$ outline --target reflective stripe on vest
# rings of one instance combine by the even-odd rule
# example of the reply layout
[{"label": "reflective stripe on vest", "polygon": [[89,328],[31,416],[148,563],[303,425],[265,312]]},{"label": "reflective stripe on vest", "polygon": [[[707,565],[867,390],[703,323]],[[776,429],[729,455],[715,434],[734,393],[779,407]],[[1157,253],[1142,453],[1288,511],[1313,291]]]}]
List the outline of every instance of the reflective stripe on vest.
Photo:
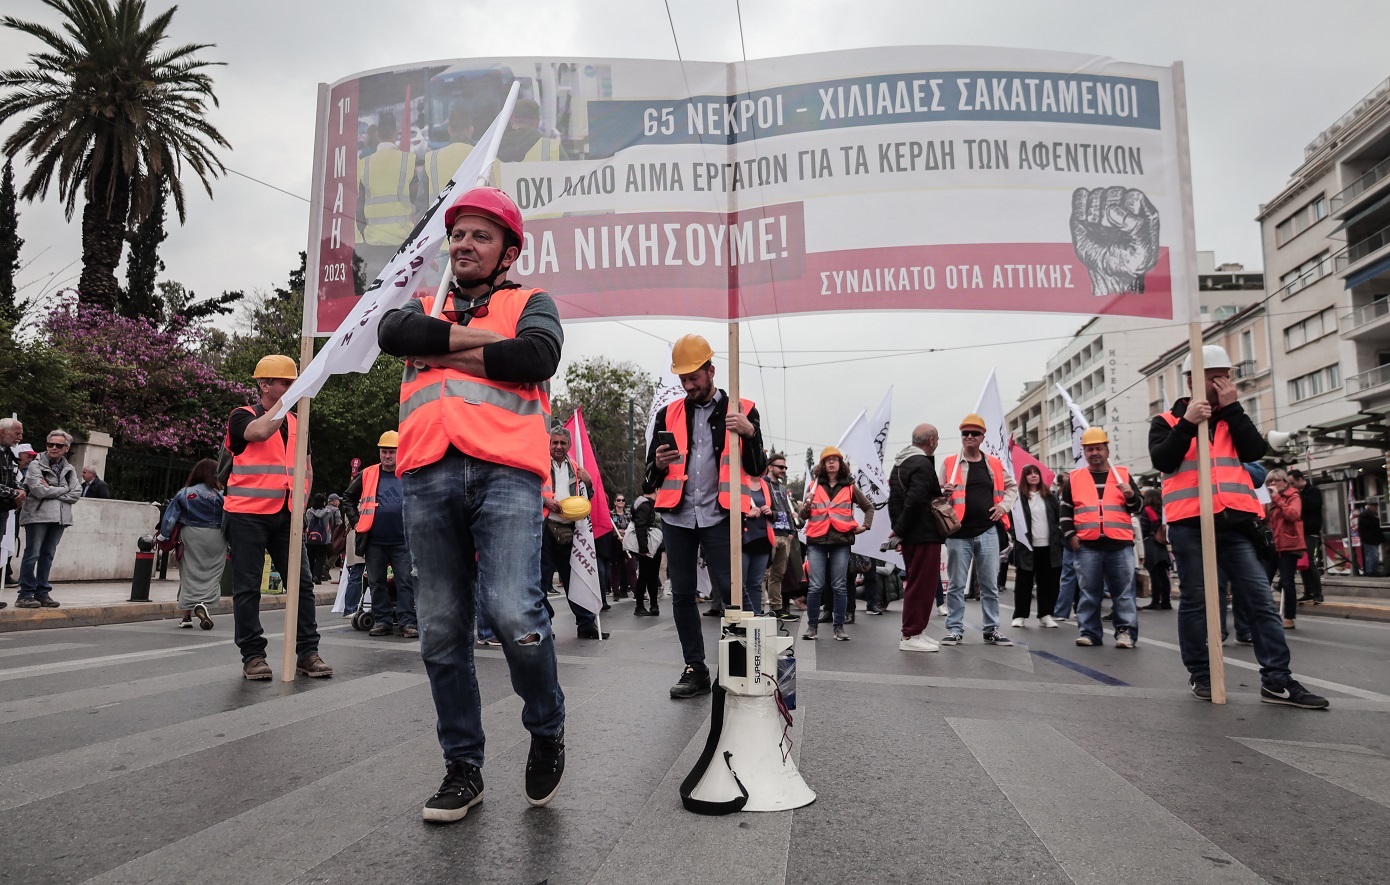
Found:
[{"label": "reflective stripe on vest", "polygon": [[[1248,473],[1240,460],[1226,422],[1217,420],[1210,446],[1214,512],[1230,509],[1262,516],[1265,511],[1256,494]],[[1162,490],[1165,517],[1170,522],[1200,517],[1199,467],[1197,459],[1198,442],[1194,437],[1183,461],[1175,472],[1163,475]],[[1165,411],[1161,416],[1172,429],[1180,419]]]},{"label": "reflective stripe on vest", "polygon": [[[452,448],[481,460],[525,470],[545,480],[549,474],[551,459],[549,453],[550,407],[548,385],[496,381],[447,368],[417,369],[410,363],[404,372],[400,393],[398,475],[437,462]],[[467,327],[492,331],[505,338],[515,338],[517,322],[529,298],[540,289],[507,288],[493,294],[486,317],[474,317]],[[433,304],[433,295],[422,299],[423,310],[428,314]]]},{"label": "reflective stripe on vest", "polygon": [[[968,482],[968,467],[963,469],[958,484],[953,476],[957,459],[957,455],[948,455],[945,460],[945,474],[948,484],[955,484],[959,487],[950,495],[950,501],[958,520],[963,520],[966,506],[966,486]],[[1005,494],[1005,484],[1004,469],[1001,462],[993,456],[986,453],[983,458],[990,471],[993,484],[993,502],[996,506],[1001,503]],[[1009,525],[1007,515],[1004,524]],[[967,464],[978,463],[966,461]]]},{"label": "reflective stripe on vest", "polygon": [[381,466],[377,464],[365,468],[362,473],[362,496],[359,500],[359,517],[354,530],[359,534],[364,534],[370,531],[374,521],[374,515],[377,508],[377,495]]},{"label": "reflective stripe on vest", "polygon": [[363,204],[363,241],[370,245],[400,245],[410,234],[414,225],[414,209],[410,199],[409,184],[415,173],[416,159],[415,154],[393,149],[375,152],[359,161],[359,184],[364,195]]},{"label": "reflective stripe on vest", "polygon": [[852,533],[858,526],[853,517],[853,494],[855,486],[851,481],[840,488],[832,499],[823,483],[817,481],[813,492],[810,513],[806,528],[806,534],[808,538],[825,536],[831,528],[840,533]]},{"label": "reflective stripe on vest", "polygon": [[1094,541],[1104,537],[1115,540],[1133,542],[1134,538],[1132,517],[1128,510],[1123,493],[1115,478],[1118,472],[1120,482],[1129,483],[1130,477],[1126,468],[1116,467],[1106,473],[1104,496],[1098,497],[1094,478],[1089,468],[1079,468],[1072,471],[1069,480],[1073,506],[1073,519],[1077,536],[1081,541]]},{"label": "reflective stripe on vest", "polygon": [[[676,461],[668,466],[666,475],[657,490],[654,502],[655,509],[668,511],[676,509],[680,505],[686,478],[686,456],[689,450],[689,443],[685,399],[678,399],[666,406],[665,429],[674,435],[680,455]],[[719,506],[726,511],[730,509],[730,453],[733,447],[733,434],[726,428],[724,446],[720,457],[717,495]],[[756,406],[753,401],[740,398],[740,412],[747,417]]]},{"label": "reflective stripe on vest", "polygon": [[[247,443],[242,453],[234,456],[224,498],[224,509],[234,513],[264,515],[273,515],[283,509],[292,486],[294,455],[297,437],[297,416],[290,414],[286,417],[287,438],[283,440],[279,429],[264,441]],[[255,416],[254,408],[246,406],[240,408]],[[223,442],[230,449],[230,437]]]}]

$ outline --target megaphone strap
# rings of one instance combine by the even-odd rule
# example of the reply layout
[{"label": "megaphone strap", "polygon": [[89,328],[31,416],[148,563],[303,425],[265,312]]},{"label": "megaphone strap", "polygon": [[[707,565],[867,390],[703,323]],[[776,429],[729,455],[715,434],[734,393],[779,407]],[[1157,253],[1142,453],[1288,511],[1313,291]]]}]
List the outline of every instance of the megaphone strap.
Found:
[{"label": "megaphone strap", "polygon": [[726,692],[716,681],[711,692],[713,705],[709,735],[705,746],[695,766],[680,785],[680,795],[684,809],[694,813],[713,816],[724,815],[742,810],[749,799],[749,794],[732,765],[732,752],[725,751],[723,760],[738,788],[741,796],[722,802],[715,802],[693,798],[692,794],[706,773],[714,757],[722,731]]}]

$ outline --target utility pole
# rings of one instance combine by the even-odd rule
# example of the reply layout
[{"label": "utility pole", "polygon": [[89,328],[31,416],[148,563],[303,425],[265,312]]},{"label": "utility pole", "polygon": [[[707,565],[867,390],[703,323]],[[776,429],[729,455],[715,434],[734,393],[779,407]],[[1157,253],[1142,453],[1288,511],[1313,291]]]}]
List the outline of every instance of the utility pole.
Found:
[{"label": "utility pole", "polygon": [[628,399],[628,409],[627,484],[626,493],[629,500],[635,499],[634,478],[634,451],[635,447],[634,430],[634,416],[635,404],[633,398]]}]

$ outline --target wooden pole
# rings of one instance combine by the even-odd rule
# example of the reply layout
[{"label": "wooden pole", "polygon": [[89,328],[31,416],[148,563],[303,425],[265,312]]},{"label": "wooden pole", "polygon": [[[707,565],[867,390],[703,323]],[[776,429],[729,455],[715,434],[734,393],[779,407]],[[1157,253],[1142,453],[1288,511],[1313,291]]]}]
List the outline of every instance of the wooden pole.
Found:
[{"label": "wooden pole", "polygon": [[[1180,201],[1182,206],[1185,260],[1173,268],[1174,289],[1188,298],[1189,342],[1192,371],[1191,403],[1206,399],[1205,371],[1196,262],[1195,216],[1193,205],[1192,179],[1184,67],[1182,61],[1172,65],[1175,123],[1178,146]],[[1209,421],[1198,424],[1198,449],[1199,495],[1203,572],[1212,703],[1226,704],[1214,517],[1213,491],[1211,469]]]},{"label": "wooden pole", "polygon": [[[295,459],[292,481],[290,534],[284,588],[286,603],[284,611],[284,645],[281,666],[281,682],[294,681],[297,661],[297,627],[299,611],[299,585],[305,553],[303,546],[303,521],[307,492],[310,398],[302,397],[298,402]],[[320,83],[318,87],[314,169],[312,178],[315,190],[311,204],[299,362],[301,372],[313,359],[313,342],[316,329],[322,234],[323,193],[318,183],[322,182],[326,154],[329,99],[329,85]]]},{"label": "wooden pole", "polygon": [[[729,508],[730,564],[730,604],[725,607],[725,620],[739,620],[742,616],[742,593],[743,587],[742,564],[742,437],[737,434],[730,434]],[[728,324],[729,362],[730,366],[727,393],[729,398],[728,411],[729,415],[740,408],[739,322],[736,316]]]}]

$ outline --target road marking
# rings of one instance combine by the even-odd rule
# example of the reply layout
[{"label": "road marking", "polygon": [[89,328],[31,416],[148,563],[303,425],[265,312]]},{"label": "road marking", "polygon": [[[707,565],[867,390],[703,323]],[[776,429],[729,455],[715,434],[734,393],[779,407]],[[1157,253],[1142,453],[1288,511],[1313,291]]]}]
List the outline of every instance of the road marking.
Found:
[{"label": "road marking", "polygon": [[[428,679],[423,675],[386,672],[311,690],[301,690],[236,709],[109,741],[102,742],[0,768],[0,810],[11,809],[132,772],[341,709],[422,684]],[[271,684],[266,692],[286,690]]]},{"label": "road marking", "polygon": [[[85,885],[121,885],[138,881],[147,885],[181,885],[195,881],[207,885],[278,885],[292,880],[363,839],[409,809],[422,804],[442,772],[437,736],[431,731],[363,759],[347,767],[89,879]],[[484,729],[492,738],[488,743],[489,755],[496,755],[530,737],[516,725],[522,707],[520,699],[513,694],[483,708]],[[227,864],[227,859],[251,845],[257,846],[255,864]]]},{"label": "road marking", "polygon": [[[1390,702],[1390,696],[1331,681],[1294,673],[1295,678],[1303,684],[1328,689],[1363,699],[1381,702]],[[1261,669],[1259,665],[1226,656],[1222,656],[1226,665],[1257,672]],[[1180,646],[1176,644],[1148,638],[1139,638],[1139,642],[1180,652]]]},{"label": "road marking", "polygon": [[1231,739],[1265,755],[1326,781],[1390,809],[1390,758],[1364,747],[1353,745],[1329,744],[1235,737]]},{"label": "road marking", "polygon": [[1105,685],[1114,686],[1128,686],[1128,683],[1108,675],[1103,672],[1046,651],[1038,650],[1033,650],[1032,654],[1077,672]]},{"label": "road marking", "polygon": [[0,703],[0,725],[60,713],[90,708],[110,706],[134,699],[176,690],[231,680],[234,672],[228,664],[204,669],[99,686],[62,693]]},{"label": "road marking", "polygon": [[88,644],[59,642],[44,644],[0,649],[0,658],[20,656],[87,648],[93,645]]},{"label": "road marking", "polygon": [[[947,722],[1069,877],[1079,885],[1107,885],[1119,881],[1230,883],[1258,885],[1262,878],[1048,724],[948,718]],[[1018,765],[1020,748],[1025,748],[1030,764]]]}]

